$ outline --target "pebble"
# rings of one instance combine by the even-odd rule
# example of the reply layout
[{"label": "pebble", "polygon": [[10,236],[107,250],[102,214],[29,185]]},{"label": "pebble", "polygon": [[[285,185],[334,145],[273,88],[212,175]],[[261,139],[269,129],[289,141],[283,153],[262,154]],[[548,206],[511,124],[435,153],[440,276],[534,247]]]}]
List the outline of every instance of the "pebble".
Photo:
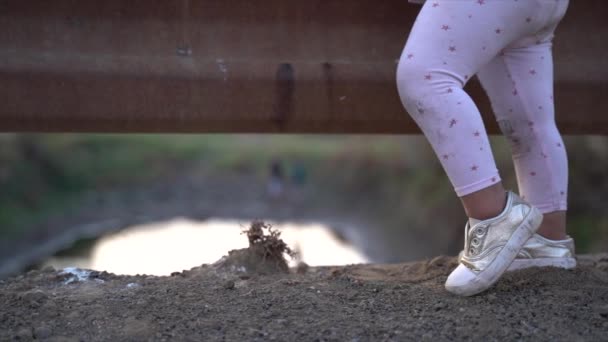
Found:
[{"label": "pebble", "polygon": [[604,318],[608,318],[608,305],[606,306],[604,306],[598,310],[597,311],[600,316]]},{"label": "pebble", "polygon": [[48,297],[43,291],[39,290],[30,290],[32,291],[25,292],[21,297],[23,300],[31,302],[41,302],[47,299]]},{"label": "pebble", "polygon": [[299,262],[296,267],[296,273],[299,274],[303,274],[307,273],[310,267],[309,266],[309,265],[304,262]]},{"label": "pebble", "polygon": [[29,271],[25,274],[29,277],[37,276],[39,273],[39,271],[37,270],[31,270]]},{"label": "pebble", "polygon": [[446,306],[446,304],[442,302],[439,302],[435,304],[433,308],[434,308],[435,311],[439,311],[445,308]]},{"label": "pebble", "polygon": [[35,328],[34,333],[36,339],[45,339],[51,336],[51,330],[48,326],[44,326],[45,325]]},{"label": "pebble", "polygon": [[27,341],[32,340],[33,337],[31,329],[27,328],[21,328],[17,333],[15,337],[17,338],[15,339],[23,340]]},{"label": "pebble", "polygon": [[52,273],[56,271],[54,267],[51,266],[48,266],[44,267],[41,271],[41,272],[46,273]]},{"label": "pebble", "polygon": [[433,334],[429,332],[428,332],[424,334],[423,334],[421,339],[424,341],[434,341],[435,339],[433,338]]}]

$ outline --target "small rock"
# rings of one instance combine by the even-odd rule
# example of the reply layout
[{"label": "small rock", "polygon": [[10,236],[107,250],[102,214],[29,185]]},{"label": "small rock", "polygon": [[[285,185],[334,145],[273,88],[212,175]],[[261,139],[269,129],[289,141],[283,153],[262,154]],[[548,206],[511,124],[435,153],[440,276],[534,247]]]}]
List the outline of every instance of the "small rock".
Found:
[{"label": "small rock", "polygon": [[597,312],[600,316],[604,318],[608,318],[608,306],[603,306],[597,310]]},{"label": "small rock", "polygon": [[52,273],[56,271],[54,267],[50,266],[45,266],[41,271],[41,272],[46,273]]},{"label": "small rock", "polygon": [[281,284],[285,285],[292,286],[299,284],[299,281],[291,279],[283,279],[282,281],[281,279]]},{"label": "small rock", "polygon": [[442,302],[439,302],[435,304],[433,308],[435,312],[436,311],[439,311],[445,308],[446,306],[446,304]]},{"label": "small rock", "polygon": [[296,269],[296,273],[299,274],[303,274],[307,273],[309,269],[309,265],[304,262],[301,261],[297,264]]},{"label": "small rock", "polygon": [[39,303],[47,299],[48,297],[43,291],[39,290],[30,290],[32,291],[25,292],[21,297],[24,301],[33,302]]},{"label": "small rock", "polygon": [[37,270],[31,270],[27,272],[27,276],[31,277],[35,276],[39,274],[39,271]]},{"label": "small rock", "polygon": [[34,329],[34,334],[36,339],[45,339],[51,336],[51,330],[48,326],[44,326],[44,325]]},{"label": "small rock", "polygon": [[223,285],[223,288],[229,290],[233,290],[235,287],[235,282],[232,280],[228,280],[230,281],[226,281]]},{"label": "small rock", "polygon": [[28,341],[33,339],[33,335],[31,329],[27,328],[22,328],[16,333],[15,337],[16,339],[21,340]]},{"label": "small rock", "polygon": [[53,300],[47,300],[43,305],[44,309],[48,312],[57,312],[57,306]]},{"label": "small rock", "polygon": [[98,278],[101,276],[101,272],[97,271],[91,271],[89,274],[89,278],[93,279]]}]

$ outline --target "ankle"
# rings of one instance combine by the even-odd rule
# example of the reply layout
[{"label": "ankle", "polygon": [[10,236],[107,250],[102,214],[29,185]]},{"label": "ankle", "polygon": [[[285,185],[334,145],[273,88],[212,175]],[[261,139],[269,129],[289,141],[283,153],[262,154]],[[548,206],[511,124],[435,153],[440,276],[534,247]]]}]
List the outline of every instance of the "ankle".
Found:
[{"label": "ankle", "polygon": [[535,233],[549,240],[565,240],[568,236],[564,233],[557,233],[552,231],[544,232],[546,231],[541,232],[540,230]]},{"label": "ankle", "polygon": [[566,211],[555,211],[557,212],[545,213],[543,216],[543,220],[540,226],[536,233],[548,239],[553,240],[562,240],[567,238],[566,229]]},{"label": "ankle", "polygon": [[563,240],[567,238],[567,235],[565,231],[563,231],[552,229],[548,229],[544,227],[540,227],[537,231],[537,235],[538,234],[547,239],[552,240]]},{"label": "ankle", "polygon": [[477,220],[486,220],[497,216],[506,208],[508,194],[501,186],[491,189],[485,189],[477,193],[462,198],[463,205],[466,213],[469,218],[473,218]]}]

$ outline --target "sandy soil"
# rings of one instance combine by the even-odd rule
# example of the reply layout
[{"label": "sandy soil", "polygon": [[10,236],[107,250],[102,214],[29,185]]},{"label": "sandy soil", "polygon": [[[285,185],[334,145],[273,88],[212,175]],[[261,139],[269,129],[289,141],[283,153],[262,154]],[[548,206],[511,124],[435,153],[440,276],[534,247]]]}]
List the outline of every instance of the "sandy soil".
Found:
[{"label": "sandy soil", "polygon": [[207,265],[167,277],[121,276],[100,272],[81,274],[80,281],[73,274],[52,270],[34,271],[0,282],[0,340],[100,341],[105,340],[197,341],[234,340],[328,341],[453,340],[544,340],[549,341],[608,340],[608,255],[579,256],[579,267],[573,270],[541,268],[518,271],[505,275],[497,285],[485,293],[471,298],[459,298],[444,291],[443,283],[455,263],[455,258],[443,257],[413,263],[310,268],[304,273],[292,270],[288,273],[258,274],[244,273],[242,268]]}]

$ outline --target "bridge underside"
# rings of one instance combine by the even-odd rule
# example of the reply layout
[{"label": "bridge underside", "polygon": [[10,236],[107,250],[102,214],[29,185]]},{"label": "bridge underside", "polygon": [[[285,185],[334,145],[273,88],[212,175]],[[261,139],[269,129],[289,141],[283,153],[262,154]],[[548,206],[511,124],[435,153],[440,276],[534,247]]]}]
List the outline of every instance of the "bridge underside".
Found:
[{"label": "bridge underside", "polygon": [[[8,0],[0,2],[0,132],[162,132],[351,133],[420,133],[401,105],[395,85],[396,64],[419,7],[402,0],[245,1],[79,0],[36,1]],[[571,1],[569,12],[556,33],[555,48],[555,96],[559,129],[565,134],[608,134],[608,2],[601,0]],[[466,87],[479,105],[490,133],[498,133],[487,99],[474,79]]]}]

